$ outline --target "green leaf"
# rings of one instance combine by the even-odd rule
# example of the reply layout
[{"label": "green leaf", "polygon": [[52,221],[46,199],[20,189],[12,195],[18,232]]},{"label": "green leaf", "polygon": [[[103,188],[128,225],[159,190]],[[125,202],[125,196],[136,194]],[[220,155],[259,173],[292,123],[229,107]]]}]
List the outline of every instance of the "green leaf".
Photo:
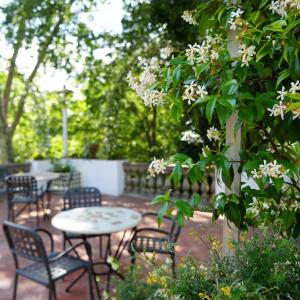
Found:
[{"label": "green leaf", "polygon": [[183,173],[182,175],[182,167],[180,163],[177,163],[172,172],[171,176],[176,186],[177,185],[180,183]]},{"label": "green leaf", "polygon": [[300,100],[300,93],[294,93],[296,94],[288,93],[287,96],[292,99],[299,100]]},{"label": "green leaf", "polygon": [[167,202],[165,202],[160,208],[157,214],[157,221],[159,226],[160,226],[162,221],[163,217],[167,211],[169,207],[169,203]]},{"label": "green leaf", "polygon": [[287,108],[286,111],[290,111],[300,108],[300,102],[297,102],[295,103],[290,104]]},{"label": "green leaf", "polygon": [[231,194],[227,197],[228,201],[238,204],[240,202],[239,197],[235,194]]},{"label": "green leaf", "polygon": [[188,176],[192,184],[195,184],[198,180],[199,182],[203,181],[204,175],[204,174],[199,165],[195,164],[190,168],[188,172]]},{"label": "green leaf", "polygon": [[281,82],[290,76],[290,74],[289,69],[284,69],[286,70],[281,71],[277,79],[276,84],[276,89],[279,86]]},{"label": "green leaf", "polygon": [[293,58],[290,62],[290,69],[289,67],[291,78],[295,81],[299,79],[300,79],[300,64],[299,59],[297,54],[296,52]]},{"label": "green leaf", "polygon": [[184,216],[182,212],[180,211],[178,211],[176,217],[176,221],[179,226],[182,227],[184,226]]},{"label": "green leaf", "polygon": [[237,204],[232,202],[228,202],[225,209],[226,211],[225,213],[228,219],[234,223],[238,228],[240,228],[241,222],[241,214],[239,208]]},{"label": "green leaf", "polygon": [[192,197],[191,203],[194,208],[198,208],[201,202],[201,197],[198,193],[194,193]]},{"label": "green leaf", "polygon": [[173,73],[172,77],[172,81],[174,86],[177,86],[181,78],[181,65],[180,65],[176,67]]},{"label": "green leaf", "polygon": [[222,85],[222,89],[224,94],[229,95],[234,95],[237,91],[239,87],[239,84],[236,79],[232,79],[228,81],[223,84]]},{"label": "green leaf", "polygon": [[283,27],[287,26],[287,24],[286,20],[278,20],[264,27],[263,30],[266,31],[282,32],[283,31]]},{"label": "green leaf", "polygon": [[265,43],[264,44],[261,48],[260,48],[256,54],[256,59],[257,63],[259,61],[265,56],[270,53],[271,53],[272,49],[272,43],[273,42],[269,41]]},{"label": "green leaf", "polygon": [[255,24],[260,16],[260,11],[258,10],[259,11],[252,12],[249,17],[249,19],[253,22],[251,23]]},{"label": "green leaf", "polygon": [[189,202],[182,200],[177,200],[175,203],[176,208],[185,216],[189,218],[193,216],[193,212],[194,212],[193,208]]},{"label": "green leaf", "polygon": [[223,128],[226,124],[226,123],[232,114],[232,110],[226,107],[219,105],[218,105],[216,109],[218,117],[219,120],[222,127]]},{"label": "green leaf", "polygon": [[159,204],[163,203],[167,200],[165,196],[163,195],[159,195],[157,196],[153,199],[151,203],[154,204]]},{"label": "green leaf", "polygon": [[236,105],[236,97],[223,97],[225,96],[221,97],[219,103],[228,108],[232,110],[233,111],[235,109]]},{"label": "green leaf", "polygon": [[177,153],[171,157],[170,160],[172,162],[178,163],[177,162],[183,163],[187,160],[191,158],[187,155],[182,153]]},{"label": "green leaf", "polygon": [[258,168],[261,163],[261,161],[259,160],[250,160],[246,162],[243,166],[243,170],[246,171],[253,170],[257,168]]},{"label": "green leaf", "polygon": [[215,107],[217,98],[214,94],[214,96],[211,96],[209,101],[208,102],[206,106],[206,116],[209,122],[210,123],[211,123],[213,114]]},{"label": "green leaf", "polygon": [[217,195],[216,196],[214,200],[214,207],[222,214],[224,213],[225,209],[226,199],[227,197],[225,193],[220,193]]},{"label": "green leaf", "polygon": [[284,182],[283,178],[273,178],[272,181],[277,191],[280,192],[282,189]]},{"label": "green leaf", "polygon": [[195,71],[195,77],[197,77],[202,73],[207,70],[208,70],[209,66],[209,64],[203,64],[196,66]]}]

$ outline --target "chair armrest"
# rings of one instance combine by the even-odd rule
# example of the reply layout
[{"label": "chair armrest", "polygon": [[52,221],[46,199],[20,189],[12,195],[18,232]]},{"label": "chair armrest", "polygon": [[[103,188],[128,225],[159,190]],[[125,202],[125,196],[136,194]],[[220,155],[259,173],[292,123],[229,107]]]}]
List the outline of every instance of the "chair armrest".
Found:
[{"label": "chair armrest", "polygon": [[57,260],[68,254],[74,250],[74,249],[83,245],[85,245],[86,251],[89,258],[89,261],[91,261],[92,255],[92,250],[90,245],[87,241],[83,241],[67,249],[61,253],[54,257],[50,259],[49,258],[49,262],[52,262]]},{"label": "chair armrest", "polygon": [[50,241],[50,251],[53,252],[54,250],[54,242],[52,236],[52,235],[48,230],[39,228],[34,230],[39,233],[39,232],[44,233],[47,235]]},{"label": "chair armrest", "polygon": [[[157,219],[158,214],[155,212],[147,212],[142,214],[142,218],[152,216],[152,217],[156,217]],[[172,220],[173,219],[167,216],[164,216],[165,220],[166,219]]]},{"label": "chair armrest", "polygon": [[146,228],[142,228],[135,230],[133,238],[139,233],[142,232],[154,232],[164,234],[168,236],[172,236],[173,234],[167,231],[160,229],[152,228],[148,228],[144,227]]}]

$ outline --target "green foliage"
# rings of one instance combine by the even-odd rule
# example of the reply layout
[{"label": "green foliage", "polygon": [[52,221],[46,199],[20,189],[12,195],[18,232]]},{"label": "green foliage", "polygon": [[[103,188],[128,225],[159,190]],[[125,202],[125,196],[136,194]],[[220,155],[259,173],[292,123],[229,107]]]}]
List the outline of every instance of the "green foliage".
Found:
[{"label": "green foliage", "polygon": [[[184,161],[177,160],[171,177],[176,184],[180,181],[183,165],[189,168],[188,176],[192,182],[202,177],[203,170],[207,167],[216,167],[219,177],[230,191],[234,177],[234,167],[247,178],[241,185],[240,193],[228,195],[222,194],[217,196],[211,208],[214,219],[223,214],[240,229],[245,229],[249,226],[272,225],[281,232],[296,237],[300,235],[300,192],[299,177],[300,173],[299,138],[300,124],[299,95],[299,42],[299,10],[290,3],[285,3],[284,12],[270,9],[271,1],[236,1],[235,5],[230,2],[211,0],[199,5],[196,11],[190,12],[192,18],[199,23],[200,41],[193,45],[189,45],[185,51],[177,51],[160,70],[160,76],[154,87],[166,93],[167,105],[170,110],[170,115],[177,119],[183,107],[191,117],[191,124],[197,128],[200,120],[206,119],[206,130],[211,122],[214,126],[207,131],[207,138],[204,142],[210,147],[203,147],[204,153],[200,154],[200,146],[197,155],[184,157]],[[235,133],[240,129],[242,137],[242,147],[239,159],[232,161],[224,140],[226,123],[233,114],[238,117],[233,129]],[[178,210],[181,216],[189,217],[184,206],[179,206],[170,202],[168,210]],[[169,163],[175,163],[172,158]]]},{"label": "green foliage", "polygon": [[164,299],[159,297],[152,298],[153,294],[157,291],[158,285],[156,284],[150,285],[145,282],[141,281],[141,277],[142,275],[139,269],[137,268],[131,268],[125,279],[125,280],[118,284],[116,294],[116,298],[119,300],[147,300],[145,299],[151,300],[149,299],[157,300]]},{"label": "green foliage", "polygon": [[268,234],[268,236],[261,235],[255,236],[235,247],[235,256],[227,257],[222,256],[218,251],[221,246],[216,241],[212,241],[212,245],[211,258],[209,263],[206,267],[188,257],[177,267],[176,278],[172,277],[165,265],[156,265],[154,271],[148,274],[146,282],[141,276],[126,280],[117,287],[119,299],[125,299],[129,300],[138,299],[136,293],[142,286],[145,292],[151,290],[152,295],[161,295],[157,297],[147,298],[150,294],[144,295],[145,299],[172,299],[193,300],[204,299],[208,300],[212,299],[217,300],[225,299],[238,300],[258,300],[288,299],[295,300],[300,298],[300,249],[299,244],[294,240],[283,238]]},{"label": "green foliage", "polygon": [[71,165],[70,165],[68,161],[64,162],[59,160],[51,160],[52,164],[53,168],[52,167],[53,172],[62,173],[67,173],[72,171],[73,169]]}]

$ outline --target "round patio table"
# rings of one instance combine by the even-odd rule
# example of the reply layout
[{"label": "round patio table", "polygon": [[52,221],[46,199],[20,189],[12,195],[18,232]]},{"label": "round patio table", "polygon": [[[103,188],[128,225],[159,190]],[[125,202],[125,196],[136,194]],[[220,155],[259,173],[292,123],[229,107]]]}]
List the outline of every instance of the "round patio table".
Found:
[{"label": "round patio table", "polygon": [[21,173],[13,174],[13,176],[31,176],[35,177],[35,179],[39,182],[47,182],[51,181],[60,177],[60,175],[59,173],[51,172],[29,172],[25,173]]},{"label": "round patio table", "polygon": [[119,207],[99,206],[97,207],[88,207],[76,208],[60,212],[53,217],[51,222],[54,227],[64,232],[67,232],[84,235],[107,234],[123,231],[136,227],[141,221],[141,214],[131,209]]},{"label": "round patio table", "polygon": [[[60,212],[53,217],[51,222],[54,227],[64,232],[82,235],[82,238],[85,239],[85,236],[94,235],[111,235],[112,233],[123,232],[123,236],[118,245],[117,249],[113,255],[114,261],[119,261],[123,252],[128,244],[135,230],[137,225],[141,222],[142,218],[141,214],[131,209],[121,207],[101,206],[96,207],[88,207],[76,208]],[[103,262],[94,262],[93,265],[106,265],[108,268],[108,272],[96,273],[94,270],[94,275],[108,275],[107,290],[109,290],[110,284],[110,278],[112,274],[115,274],[122,278],[124,277],[116,270],[112,266],[107,260],[106,256]],[[111,248],[110,237],[109,240],[106,253],[111,256]],[[125,239],[126,235],[129,230],[129,236]],[[66,289],[69,290],[73,283]],[[97,285],[97,291],[99,296],[99,291]],[[78,279],[74,280],[77,282]]]}]

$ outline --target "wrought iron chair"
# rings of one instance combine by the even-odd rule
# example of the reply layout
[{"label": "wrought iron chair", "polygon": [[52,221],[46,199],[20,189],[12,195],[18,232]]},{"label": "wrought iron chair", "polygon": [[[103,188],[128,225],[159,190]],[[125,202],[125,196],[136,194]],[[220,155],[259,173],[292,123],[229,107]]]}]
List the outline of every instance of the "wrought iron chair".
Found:
[{"label": "wrought iron chair", "polygon": [[[47,210],[51,210],[51,199],[53,195],[63,196],[66,191],[71,187],[72,182],[74,178],[74,174],[75,173],[71,172],[66,174],[62,174],[59,178],[49,181],[47,184],[46,190],[47,198],[46,206]],[[80,181],[79,184],[80,186]]]},{"label": "wrought iron chair", "polygon": [[[174,219],[164,216],[163,219],[162,226],[169,228],[167,229],[163,229],[147,227],[139,228],[136,230],[129,244],[129,248],[128,250],[131,256],[131,263],[135,265],[135,254],[141,252],[146,253],[148,252],[153,253],[157,253],[170,255],[172,262],[172,266],[173,274],[175,275],[176,258],[175,247],[177,241],[181,230]],[[157,217],[157,213],[150,212],[143,214],[143,220],[147,217]]]},{"label": "wrought iron chair", "polygon": [[[64,193],[63,200],[63,210],[67,210],[75,208],[86,207],[102,206],[102,197],[101,193],[97,188],[93,187],[79,187],[75,188],[71,188]],[[110,234],[94,235],[84,235],[84,236],[77,234],[70,233],[66,232],[64,235],[63,247],[65,250],[66,244],[66,240],[71,246],[72,244],[71,239],[83,239],[85,240],[89,238],[99,237],[99,245],[100,257],[102,257],[102,237],[107,237],[108,241],[107,245],[109,246],[110,240]],[[109,250],[107,246],[106,249],[104,257],[108,256],[107,255]]]},{"label": "wrought iron chair", "polygon": [[[6,178],[7,191],[8,209],[8,219],[14,222],[16,217],[22,213],[28,206],[31,211],[31,204],[34,204],[36,207],[36,216],[37,228],[39,225],[39,216],[38,212],[39,206],[39,201],[41,200],[43,212],[44,212],[44,205],[43,200],[44,192],[38,189],[37,181],[36,181],[35,177],[31,176],[10,176]],[[24,204],[23,208],[21,209],[15,215],[14,208],[15,204]]]},{"label": "wrought iron chair", "polygon": [[[89,284],[89,293],[90,299],[93,299],[92,275],[91,252],[90,244],[84,241],[60,253],[54,252],[54,243],[51,234],[47,231],[43,229],[34,230],[30,228],[7,221],[4,221],[3,225],[3,229],[14,259],[16,269],[13,294],[13,300],[15,300],[17,295],[17,286],[19,275],[46,286],[49,290],[48,300],[51,300],[52,298],[57,299],[55,284],[56,281],[78,270],[83,269],[88,272]],[[80,246],[85,246],[90,261],[87,261],[70,255],[68,254]],[[45,233],[50,240],[51,252],[47,253],[42,239],[38,232]],[[20,267],[19,257],[31,262],[24,267]]]}]

